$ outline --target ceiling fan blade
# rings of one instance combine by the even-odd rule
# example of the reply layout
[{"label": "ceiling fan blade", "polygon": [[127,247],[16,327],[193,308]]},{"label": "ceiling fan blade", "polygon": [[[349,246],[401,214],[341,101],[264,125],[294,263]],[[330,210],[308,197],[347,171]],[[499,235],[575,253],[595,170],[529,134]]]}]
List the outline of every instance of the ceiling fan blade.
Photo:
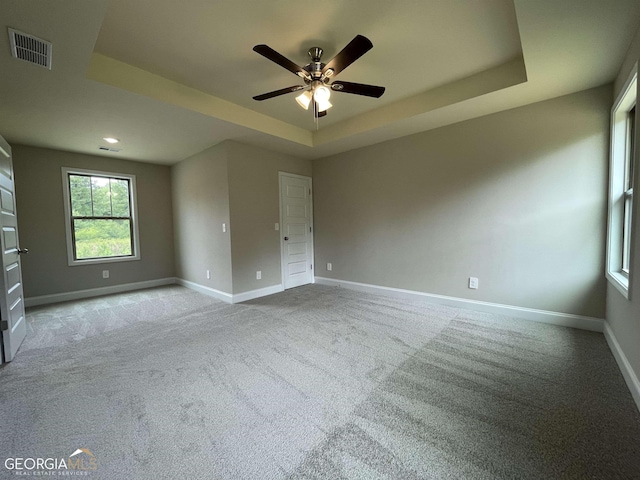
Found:
[{"label": "ceiling fan blade", "polygon": [[336,81],[331,84],[331,88],[333,91],[360,95],[378,98],[382,96],[385,91],[385,87],[357,83],[338,81]]},{"label": "ceiling fan blade", "polygon": [[322,74],[326,74],[328,70],[333,70],[332,77],[338,74],[363,55],[373,47],[372,42],[367,38],[361,35],[357,35],[349,44],[332,59],[328,62],[322,70]]},{"label": "ceiling fan blade", "polygon": [[261,44],[253,47],[253,50],[263,56],[302,78],[308,78],[309,74],[304,69],[282,55],[265,44]]},{"label": "ceiling fan blade", "polygon": [[289,93],[295,92],[306,88],[305,86],[297,85],[270,92],[253,97],[254,100],[260,101],[272,98]]}]

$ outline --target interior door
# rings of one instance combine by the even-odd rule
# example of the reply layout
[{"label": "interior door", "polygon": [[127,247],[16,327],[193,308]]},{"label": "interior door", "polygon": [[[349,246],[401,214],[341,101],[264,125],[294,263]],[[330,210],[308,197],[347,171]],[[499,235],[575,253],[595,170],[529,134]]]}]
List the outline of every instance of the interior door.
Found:
[{"label": "interior door", "polygon": [[0,237],[2,264],[2,273],[0,277],[0,328],[2,335],[2,356],[4,363],[13,360],[19,347],[26,336],[26,324],[20,258],[20,254],[26,253],[26,250],[20,250],[19,244],[11,148],[4,138],[0,137]]},{"label": "interior door", "polygon": [[313,247],[312,214],[311,178],[297,175],[280,172],[281,220],[281,231],[283,286],[287,289],[313,282]]}]

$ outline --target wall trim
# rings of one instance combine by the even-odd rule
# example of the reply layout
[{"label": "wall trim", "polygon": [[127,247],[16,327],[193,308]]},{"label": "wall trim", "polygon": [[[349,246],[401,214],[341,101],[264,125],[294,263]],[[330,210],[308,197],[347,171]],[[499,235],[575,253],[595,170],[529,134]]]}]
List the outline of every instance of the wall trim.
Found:
[{"label": "wall trim", "polygon": [[233,296],[229,293],[214,289],[200,284],[179,278],[176,278],[176,283],[180,285],[188,288],[208,296],[216,298],[227,303],[233,303]]},{"label": "wall trim", "polygon": [[279,284],[254,290],[232,295],[232,303],[239,303],[243,302],[257,298],[266,296],[270,295],[284,291],[282,284]]},{"label": "wall trim", "polygon": [[522,319],[598,332],[604,332],[604,319],[571,314],[527,308],[473,300],[415,291],[349,281],[320,277],[315,277],[315,283],[323,285],[336,286],[367,293],[381,294],[398,298],[421,299],[434,303],[484,312],[511,316]]},{"label": "wall trim", "polygon": [[201,293],[218,299],[227,303],[238,303],[269,295],[284,291],[283,287],[279,284],[233,295],[226,292],[221,291],[199,284],[179,278],[171,277],[166,278],[125,284],[68,292],[25,298],[25,307],[30,307],[76,300],[132,291],[174,284],[180,285]]},{"label": "wall trim", "polygon": [[209,296],[213,297],[230,304],[240,303],[257,298],[281,292],[284,290],[281,284],[274,285],[258,289],[237,294],[232,294],[214,289],[197,283],[178,278],[177,277],[176,283]]},{"label": "wall trim", "polygon": [[639,411],[640,411],[640,381],[637,376],[617,340],[608,322],[605,321],[604,330],[604,336],[615,359],[628,387]]},{"label": "wall trim", "polygon": [[168,285],[177,283],[174,277],[123,284],[61,293],[25,298],[25,307],[29,307],[75,300],[138,290]]}]

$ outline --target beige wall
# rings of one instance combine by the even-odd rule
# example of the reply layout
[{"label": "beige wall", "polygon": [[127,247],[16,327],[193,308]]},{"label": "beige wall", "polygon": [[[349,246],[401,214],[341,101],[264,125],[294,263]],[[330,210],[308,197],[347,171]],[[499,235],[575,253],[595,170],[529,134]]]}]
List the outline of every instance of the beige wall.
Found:
[{"label": "beige wall", "polygon": [[[607,286],[607,304],[606,319],[612,331],[635,373],[636,377],[640,379],[640,256],[640,195],[634,195],[634,203],[632,225],[632,256],[630,290],[630,300],[625,299],[612,284]],[[625,82],[635,66],[636,62],[640,61],[640,28],[639,28],[616,81],[616,89],[613,98],[617,98]],[[640,168],[635,168],[635,186],[640,185]],[[640,149],[636,148],[636,165],[640,165]],[[640,135],[637,130],[636,136]]]},{"label": "beige wall", "polygon": [[[23,280],[26,298],[165,278],[174,277],[173,242],[173,232],[171,206],[170,169],[165,166],[17,145],[12,145],[13,155],[20,241],[23,248],[28,248],[30,253],[22,258]],[[136,175],[141,260],[137,261],[68,267],[61,170],[62,166],[131,174]],[[110,271],[110,279],[102,279],[102,272],[105,268]]]},{"label": "beige wall", "polygon": [[[177,164],[172,167],[173,209],[176,247],[175,252],[177,277],[227,293],[232,293],[231,254],[231,246],[229,228],[226,233],[222,231],[222,223],[229,225],[229,203],[227,146],[223,143],[210,148]],[[206,279],[206,270],[210,270],[211,278]]]},{"label": "beige wall", "polygon": [[[279,171],[311,176],[312,168],[310,160],[302,160],[282,154],[233,142],[225,142],[229,150],[229,190],[231,221],[231,243],[233,278],[233,293],[235,294],[281,284],[281,268],[280,231],[275,231],[274,224],[279,222]],[[262,280],[256,280],[256,273],[259,269],[262,273]]]},{"label": "beige wall", "polygon": [[[314,161],[313,166],[316,275],[319,276],[464,298],[603,318],[605,310],[604,254],[608,134],[611,87],[607,86],[511,110]],[[472,291],[466,287],[470,276],[479,277],[480,288]],[[333,272],[326,271],[326,262],[333,263]]]}]

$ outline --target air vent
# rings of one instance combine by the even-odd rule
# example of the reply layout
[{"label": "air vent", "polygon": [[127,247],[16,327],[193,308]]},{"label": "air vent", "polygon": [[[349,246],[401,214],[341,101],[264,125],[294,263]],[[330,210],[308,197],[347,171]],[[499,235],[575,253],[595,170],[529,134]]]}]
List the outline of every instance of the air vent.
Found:
[{"label": "air vent", "polygon": [[121,150],[122,149],[109,147],[103,146],[98,146],[99,150],[103,151],[116,152],[120,152]]},{"label": "air vent", "polygon": [[52,43],[22,32],[9,28],[9,33],[12,56],[19,59],[50,69],[52,61]]}]

